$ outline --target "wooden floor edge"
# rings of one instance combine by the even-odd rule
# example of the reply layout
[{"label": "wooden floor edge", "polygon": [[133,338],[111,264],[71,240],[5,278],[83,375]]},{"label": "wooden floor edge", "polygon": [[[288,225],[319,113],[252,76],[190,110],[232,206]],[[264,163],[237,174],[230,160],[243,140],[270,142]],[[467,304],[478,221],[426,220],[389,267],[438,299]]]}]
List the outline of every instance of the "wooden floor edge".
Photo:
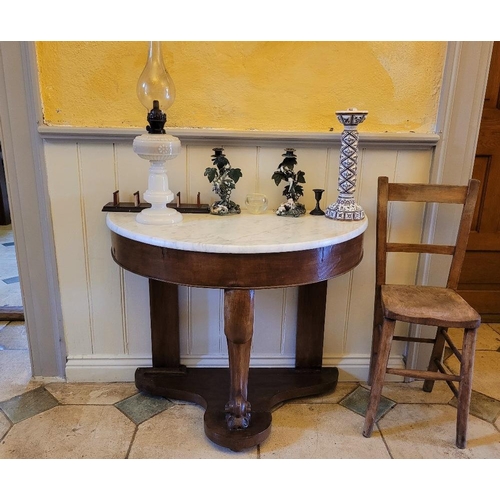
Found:
[{"label": "wooden floor edge", "polygon": [[25,319],[24,314],[24,310],[22,306],[18,307],[13,307],[10,306],[6,307],[0,307],[0,321],[24,321]]}]

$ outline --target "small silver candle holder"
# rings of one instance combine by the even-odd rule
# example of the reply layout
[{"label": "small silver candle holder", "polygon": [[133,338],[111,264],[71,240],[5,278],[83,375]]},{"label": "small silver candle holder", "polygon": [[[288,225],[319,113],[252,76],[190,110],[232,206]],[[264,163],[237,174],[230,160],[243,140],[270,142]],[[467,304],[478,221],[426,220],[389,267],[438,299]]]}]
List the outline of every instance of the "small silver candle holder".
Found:
[{"label": "small silver candle holder", "polygon": [[336,115],[340,123],[344,125],[344,129],[341,136],[340,158],[338,184],[338,188],[339,194],[336,202],[327,207],[325,213],[326,217],[337,220],[361,220],[365,218],[365,213],[361,206],[356,203],[354,199],[354,194],[356,189],[358,150],[358,135],[357,126],[363,122],[368,112],[351,108],[345,111],[337,111]]}]

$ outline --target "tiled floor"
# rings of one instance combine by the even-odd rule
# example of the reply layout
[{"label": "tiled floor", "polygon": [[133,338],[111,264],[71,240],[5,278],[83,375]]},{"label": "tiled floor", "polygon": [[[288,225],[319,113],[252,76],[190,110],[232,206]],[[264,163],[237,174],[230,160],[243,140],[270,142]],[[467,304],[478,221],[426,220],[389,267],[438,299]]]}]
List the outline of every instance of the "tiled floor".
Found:
[{"label": "tiled floor", "polygon": [[[91,384],[61,383],[43,384],[31,381],[25,328],[22,322],[0,323],[0,458],[210,458],[214,459],[321,458],[331,459],[346,458],[370,459],[409,458],[500,458],[500,324],[484,325],[480,328],[467,449],[459,450],[454,446],[456,414],[453,395],[446,385],[438,382],[430,395],[420,390],[421,382],[387,384],[384,390],[384,404],[379,413],[380,419],[371,439],[362,437],[363,413],[368,392],[365,385],[354,383],[339,383],[335,392],[320,397],[296,400],[283,405],[273,413],[273,425],[270,437],[259,446],[238,453],[216,446],[205,437],[203,429],[203,409],[196,405],[139,394],[132,383]],[[455,368],[450,358],[449,367]]]}]

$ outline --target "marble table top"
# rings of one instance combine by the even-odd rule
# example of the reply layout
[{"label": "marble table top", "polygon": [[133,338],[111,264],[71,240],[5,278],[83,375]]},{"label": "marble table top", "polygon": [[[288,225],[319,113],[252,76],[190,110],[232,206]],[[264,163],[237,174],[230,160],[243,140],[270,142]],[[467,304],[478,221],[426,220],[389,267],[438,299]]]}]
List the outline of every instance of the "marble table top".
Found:
[{"label": "marble table top", "polygon": [[127,213],[111,212],[107,214],[106,223],[110,230],[129,239],[155,246],[183,250],[211,253],[234,253],[239,254],[262,253],[277,253],[313,249],[340,243],[354,238],[364,232],[368,225],[367,217],[361,221],[337,221],[321,216],[312,216],[308,214],[297,218],[276,216],[274,211],[270,210],[262,214],[254,215],[243,209],[240,215],[217,216],[209,214],[183,214],[183,220],[175,224],[159,226],[136,223],[136,213]]}]

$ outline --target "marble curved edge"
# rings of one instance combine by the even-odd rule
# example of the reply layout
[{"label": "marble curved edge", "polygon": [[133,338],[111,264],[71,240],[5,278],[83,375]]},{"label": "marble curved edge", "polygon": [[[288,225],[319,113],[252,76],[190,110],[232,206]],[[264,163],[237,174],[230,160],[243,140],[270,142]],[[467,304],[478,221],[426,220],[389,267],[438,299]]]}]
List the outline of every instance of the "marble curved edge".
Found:
[{"label": "marble curved edge", "polygon": [[312,216],[308,214],[298,218],[277,217],[272,210],[260,215],[253,215],[244,211],[240,215],[218,217],[208,214],[183,214],[183,220],[179,223],[162,226],[147,225],[138,223],[133,213],[107,213],[106,224],[111,231],[129,239],[155,246],[174,249],[210,253],[225,253],[244,254],[289,252],[319,248],[344,242],[354,238],[364,232],[369,224],[366,217],[361,221],[337,221],[324,217]]}]

